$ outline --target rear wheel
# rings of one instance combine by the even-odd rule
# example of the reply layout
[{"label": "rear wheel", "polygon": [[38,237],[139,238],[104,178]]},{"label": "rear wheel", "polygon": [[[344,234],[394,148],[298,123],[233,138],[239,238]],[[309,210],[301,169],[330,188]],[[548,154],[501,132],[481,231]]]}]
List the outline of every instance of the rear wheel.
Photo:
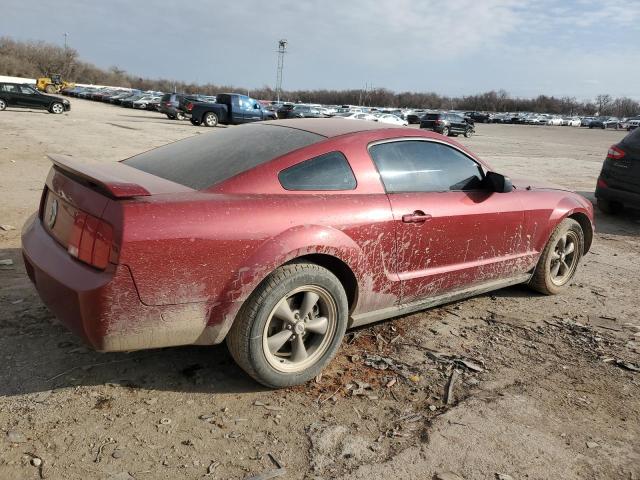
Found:
[{"label": "rear wheel", "polygon": [[56,88],[52,85],[47,85],[45,88],[45,92],[51,94],[56,93]]},{"label": "rear wheel", "polygon": [[623,210],[623,205],[618,202],[612,201],[602,198],[597,198],[597,205],[599,210],[604,213],[614,215],[618,213]]},{"label": "rear wheel", "polygon": [[180,121],[184,120],[186,118],[183,112],[177,112],[174,118]]},{"label": "rear wheel", "polygon": [[327,269],[313,263],[294,263],[280,266],[260,285],[242,307],[226,339],[229,351],[239,366],[260,383],[269,387],[278,388],[301,384],[314,378],[336,354],[346,329],[348,310],[346,294],[339,280]]},{"label": "rear wheel", "polygon": [[444,127],[442,130],[442,135],[445,136],[449,136],[450,131],[448,127]]},{"label": "rear wheel", "polygon": [[567,218],[558,225],[551,236],[539,260],[529,284],[534,290],[547,295],[557,294],[565,290],[574,275],[584,250],[584,233],[579,223],[572,219]]},{"label": "rear wheel", "polygon": [[62,103],[58,102],[54,102],[51,106],[50,108],[50,112],[54,114],[60,114],[64,112],[64,107]]},{"label": "rear wheel", "polygon": [[1,99],[0,100],[0,111],[1,111],[5,110],[7,106],[5,100]]},{"label": "rear wheel", "polygon": [[470,128],[467,128],[464,133],[464,136],[467,138],[471,137],[473,132],[474,131]]},{"label": "rear wheel", "polygon": [[207,112],[204,117],[203,122],[207,127],[216,127],[218,123],[218,118],[216,114],[212,112]]}]

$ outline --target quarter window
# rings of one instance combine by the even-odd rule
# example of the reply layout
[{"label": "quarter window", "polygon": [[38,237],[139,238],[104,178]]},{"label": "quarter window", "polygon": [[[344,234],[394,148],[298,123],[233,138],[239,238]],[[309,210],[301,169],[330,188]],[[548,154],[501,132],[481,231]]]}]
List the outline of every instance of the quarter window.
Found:
[{"label": "quarter window", "polygon": [[278,176],[280,183],[284,189],[294,191],[329,191],[352,190],[356,188],[356,180],[347,160],[345,156],[339,152],[332,152],[305,161],[281,171]]},{"label": "quarter window", "polygon": [[425,141],[399,141],[384,143],[372,146],[370,152],[372,158],[379,171],[387,193],[410,192],[436,192],[470,190],[478,190],[482,188],[483,173],[479,164],[452,147],[438,143]]}]

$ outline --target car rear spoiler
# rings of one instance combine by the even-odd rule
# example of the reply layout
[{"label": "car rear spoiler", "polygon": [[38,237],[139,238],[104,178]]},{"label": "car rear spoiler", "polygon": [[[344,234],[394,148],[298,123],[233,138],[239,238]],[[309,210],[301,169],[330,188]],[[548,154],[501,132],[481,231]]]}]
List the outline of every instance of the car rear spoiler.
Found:
[{"label": "car rear spoiler", "polygon": [[100,163],[86,163],[65,155],[53,155],[47,155],[56,168],[88,185],[88,186],[99,190],[111,197],[117,199],[146,196],[150,196],[155,194],[185,192],[194,192],[191,188],[169,181],[118,162]]}]

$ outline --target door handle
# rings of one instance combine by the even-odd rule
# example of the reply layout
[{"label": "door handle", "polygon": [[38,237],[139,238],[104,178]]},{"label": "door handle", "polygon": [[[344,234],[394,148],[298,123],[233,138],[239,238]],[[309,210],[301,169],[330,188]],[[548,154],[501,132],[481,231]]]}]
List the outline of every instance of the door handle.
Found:
[{"label": "door handle", "polygon": [[432,215],[426,214],[422,210],[417,210],[410,214],[404,214],[402,217],[402,222],[407,223],[423,223],[432,219]]}]

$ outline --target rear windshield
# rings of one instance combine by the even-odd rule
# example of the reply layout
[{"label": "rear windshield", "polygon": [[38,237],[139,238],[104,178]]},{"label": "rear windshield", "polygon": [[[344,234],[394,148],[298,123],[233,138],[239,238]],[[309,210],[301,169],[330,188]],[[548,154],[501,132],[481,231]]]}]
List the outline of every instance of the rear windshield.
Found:
[{"label": "rear windshield", "polygon": [[440,118],[441,116],[441,114],[426,114],[425,117],[426,120],[436,120]]},{"label": "rear windshield", "polygon": [[621,143],[634,148],[640,148],[640,127],[634,129],[628,134],[624,138]]},{"label": "rear windshield", "polygon": [[224,181],[234,176],[292,151],[324,140],[326,137],[305,131],[273,125],[253,124],[229,128],[196,136],[160,147],[122,161],[126,165],[197,190],[205,189]]}]

